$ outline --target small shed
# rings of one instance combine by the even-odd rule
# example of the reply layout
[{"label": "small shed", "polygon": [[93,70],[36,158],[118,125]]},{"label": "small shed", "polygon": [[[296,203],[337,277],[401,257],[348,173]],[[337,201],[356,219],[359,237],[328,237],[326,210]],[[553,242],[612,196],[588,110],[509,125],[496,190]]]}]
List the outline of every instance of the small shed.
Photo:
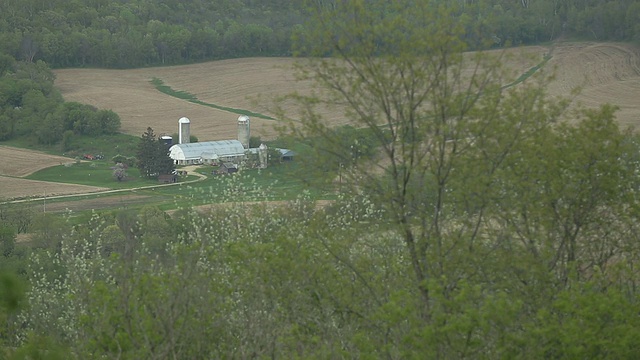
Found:
[{"label": "small shed", "polygon": [[297,154],[293,151],[288,149],[279,149],[281,148],[277,149],[280,153],[281,159],[283,161],[292,161]]},{"label": "small shed", "polygon": [[176,183],[177,181],[177,175],[175,174],[164,174],[158,176],[158,181],[163,184]]},{"label": "small shed", "polygon": [[227,174],[234,173],[238,171],[238,166],[235,164],[227,162],[225,162],[220,165],[219,173],[223,174]]}]

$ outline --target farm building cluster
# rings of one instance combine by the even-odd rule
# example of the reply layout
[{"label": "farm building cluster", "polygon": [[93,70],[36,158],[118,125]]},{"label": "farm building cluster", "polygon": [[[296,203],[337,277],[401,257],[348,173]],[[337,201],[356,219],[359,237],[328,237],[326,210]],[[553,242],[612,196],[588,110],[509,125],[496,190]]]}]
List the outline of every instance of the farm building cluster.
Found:
[{"label": "farm building cluster", "polygon": [[[173,145],[173,139],[167,135],[160,138],[169,145],[169,155],[176,165],[206,164],[219,165],[228,172],[235,172],[242,163],[253,167],[266,168],[268,160],[268,149],[265,143],[256,148],[250,148],[250,120],[248,116],[242,115],[237,119],[238,131],[237,139],[190,143],[190,120],[184,116],[178,120],[178,143]],[[278,149],[282,159],[291,160],[294,154],[289,149]]]}]

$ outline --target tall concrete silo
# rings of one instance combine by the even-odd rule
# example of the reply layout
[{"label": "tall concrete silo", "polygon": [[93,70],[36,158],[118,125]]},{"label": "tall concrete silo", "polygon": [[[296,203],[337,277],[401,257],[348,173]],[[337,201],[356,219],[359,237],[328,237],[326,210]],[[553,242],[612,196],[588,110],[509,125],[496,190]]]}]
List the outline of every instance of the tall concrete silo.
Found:
[{"label": "tall concrete silo", "polygon": [[259,147],[258,149],[259,167],[263,169],[268,167],[268,148],[263,142]]},{"label": "tall concrete silo", "polygon": [[249,149],[250,135],[250,121],[249,117],[245,115],[241,115],[238,119],[238,139],[245,149]]},{"label": "tall concrete silo", "polygon": [[187,117],[183,117],[179,119],[179,144],[188,144],[190,141],[190,121]]}]

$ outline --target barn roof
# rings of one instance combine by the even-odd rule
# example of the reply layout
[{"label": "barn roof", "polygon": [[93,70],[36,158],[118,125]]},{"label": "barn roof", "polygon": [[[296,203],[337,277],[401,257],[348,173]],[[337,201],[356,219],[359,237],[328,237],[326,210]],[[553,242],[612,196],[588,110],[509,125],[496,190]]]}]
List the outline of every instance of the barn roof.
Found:
[{"label": "barn roof", "polygon": [[287,149],[278,148],[277,150],[279,151],[282,157],[292,157],[298,155],[294,151]]},{"label": "barn roof", "polygon": [[178,144],[171,146],[169,150],[171,158],[175,160],[186,160],[199,159],[204,156],[210,158],[215,154],[219,157],[228,156],[238,156],[244,154],[245,150],[241,142],[237,140],[223,140],[219,141],[212,141],[183,144]]}]

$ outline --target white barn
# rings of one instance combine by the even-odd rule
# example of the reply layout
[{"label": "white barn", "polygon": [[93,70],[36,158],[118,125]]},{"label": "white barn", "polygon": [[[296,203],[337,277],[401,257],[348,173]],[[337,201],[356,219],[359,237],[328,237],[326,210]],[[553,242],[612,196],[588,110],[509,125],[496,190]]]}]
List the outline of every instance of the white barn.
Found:
[{"label": "white barn", "polygon": [[211,141],[182,144],[175,144],[169,148],[169,156],[173,159],[175,164],[180,165],[226,162],[238,163],[244,159],[246,150],[243,145],[239,140],[222,140],[220,141]]}]

